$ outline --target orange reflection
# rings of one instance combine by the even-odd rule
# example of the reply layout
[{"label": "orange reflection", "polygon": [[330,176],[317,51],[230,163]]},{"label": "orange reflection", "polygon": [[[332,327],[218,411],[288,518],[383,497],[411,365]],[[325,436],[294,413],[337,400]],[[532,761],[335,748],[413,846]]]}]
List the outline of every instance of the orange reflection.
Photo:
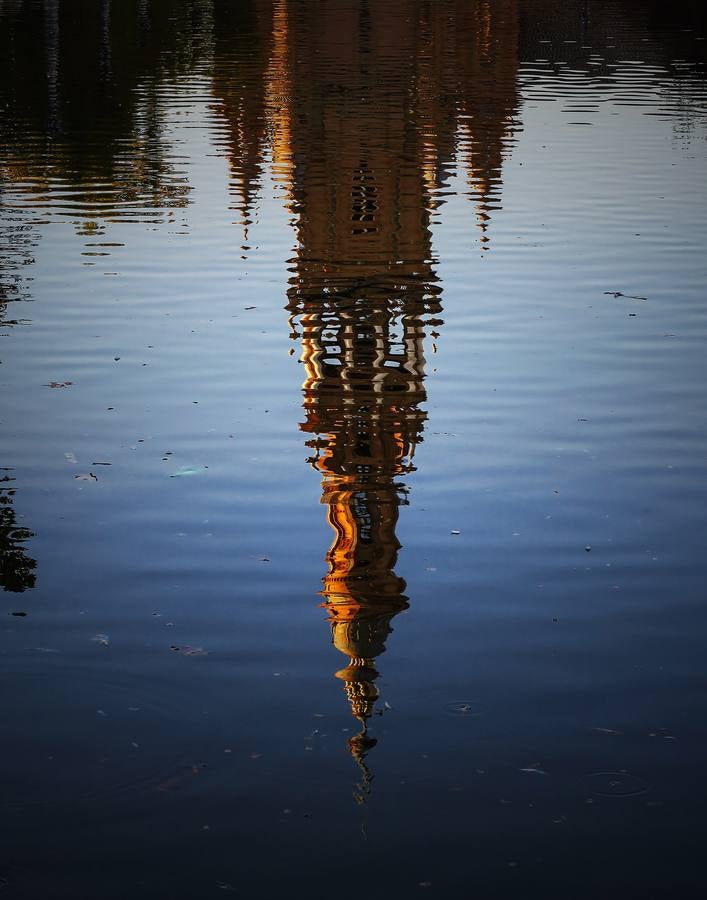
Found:
[{"label": "orange reflection", "polygon": [[305,419],[300,428],[309,435],[310,463],[321,474],[322,499],[333,534],[322,591],[334,645],[348,660],[337,673],[361,732],[347,742],[364,775],[355,795],[363,803],[372,780],[364,758],[377,741],[367,732],[378,700],[378,659],[384,651],[394,617],[408,607],[405,581],[394,572],[400,545],[396,533],[400,505],[407,503],[404,476],[414,471],[413,458],[426,421],[424,339],[440,322],[440,293],[431,236],[432,216],[443,199],[440,192],[459,161],[467,167],[479,209],[483,240],[491,197],[499,188],[503,141],[508,137],[516,52],[513,33],[497,35],[497,25],[505,29],[516,2],[431,4],[408,0],[378,4],[349,0],[306,5],[276,0],[268,101],[277,174],[283,184],[298,239],[287,294],[293,337],[300,339]]}]

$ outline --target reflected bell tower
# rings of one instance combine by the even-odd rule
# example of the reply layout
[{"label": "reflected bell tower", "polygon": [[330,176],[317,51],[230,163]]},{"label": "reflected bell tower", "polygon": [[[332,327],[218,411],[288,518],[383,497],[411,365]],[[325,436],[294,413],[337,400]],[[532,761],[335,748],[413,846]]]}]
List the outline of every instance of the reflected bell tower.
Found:
[{"label": "reflected bell tower", "polygon": [[[322,500],[333,534],[321,593],[334,645],[347,661],[336,673],[360,730],[347,744],[363,773],[355,798],[364,803],[372,779],[364,758],[377,742],[368,731],[378,698],[379,661],[392,630],[392,619],[409,606],[405,582],[395,571],[400,544],[396,531],[400,507],[407,502],[404,478],[414,470],[413,458],[426,419],[423,344],[425,333],[441,309],[431,245],[429,192],[424,170],[427,146],[414,122],[416,3],[400,1],[387,4],[332,2],[299,8],[299,16],[287,19],[287,41],[278,36],[278,47],[287,47],[287,83],[290,105],[286,147],[279,145],[279,158],[287,160],[291,179],[287,194],[297,238],[287,296],[293,338],[301,341],[304,419],[300,427],[308,436],[309,462],[321,476]],[[278,59],[278,71],[285,68],[285,55]]]},{"label": "reflected bell tower", "polygon": [[404,478],[414,470],[414,450],[421,440],[426,414],[420,407],[425,399],[423,341],[429,313],[440,311],[433,271],[402,274],[394,282],[386,269],[346,276],[340,269],[333,279],[322,272],[317,298],[302,293],[297,277],[289,293],[289,307],[294,327],[301,340],[301,359],[305,372],[303,387],[305,419],[299,427],[310,436],[307,445],[313,452],[308,461],[321,475],[322,499],[334,537],[326,556],[327,569],[321,592],[335,647],[347,658],[347,664],[335,674],[342,682],[354,717],[361,723],[361,732],[349,741],[349,749],[362,767],[366,787],[370,781],[363,757],[376,743],[367,730],[378,696],[378,659],[385,650],[393,618],[408,607],[405,581],[394,572],[400,547],[396,532],[400,506],[407,503]]},{"label": "reflected bell tower", "polygon": [[322,500],[333,535],[321,592],[335,646],[347,661],[336,673],[361,730],[348,744],[364,775],[356,797],[363,803],[372,780],[364,759],[376,742],[368,730],[378,699],[379,662],[391,632],[393,618],[409,606],[405,582],[395,571],[400,544],[395,530],[426,419],[424,338],[440,325],[441,293],[430,235],[455,174],[466,176],[476,206],[480,247],[488,247],[487,227],[492,209],[499,208],[502,159],[512,135],[516,96],[517,52],[517,0],[442,0],[434,4],[413,0],[331,0],[302,3],[292,0],[272,0],[272,36],[265,102],[274,179],[290,213],[296,237],[287,295],[292,338],[301,342],[304,420],[299,427],[308,435],[309,461],[321,478]]}]

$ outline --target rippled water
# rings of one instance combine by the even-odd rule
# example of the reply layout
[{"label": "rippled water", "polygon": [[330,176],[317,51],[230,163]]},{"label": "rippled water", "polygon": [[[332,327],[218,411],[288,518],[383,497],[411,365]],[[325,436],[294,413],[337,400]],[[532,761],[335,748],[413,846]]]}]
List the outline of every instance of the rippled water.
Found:
[{"label": "rippled water", "polygon": [[0,307],[1,411],[0,534],[2,739],[0,893],[26,898],[318,897],[702,897],[707,610],[705,604],[707,265],[707,34],[698,2],[543,0],[239,0],[0,0]]}]

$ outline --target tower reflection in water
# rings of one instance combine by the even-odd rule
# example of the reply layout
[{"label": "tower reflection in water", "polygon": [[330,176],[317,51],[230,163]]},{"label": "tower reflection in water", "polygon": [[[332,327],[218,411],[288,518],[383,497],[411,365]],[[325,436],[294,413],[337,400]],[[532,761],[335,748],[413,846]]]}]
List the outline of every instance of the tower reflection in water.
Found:
[{"label": "tower reflection in water", "polygon": [[[278,131],[288,136],[287,146],[276,147],[274,165],[289,175],[287,188],[298,238],[287,301],[295,338],[300,338],[305,418],[300,428],[309,435],[310,463],[321,475],[322,497],[334,535],[328,554],[322,594],[334,645],[347,661],[337,672],[360,730],[347,744],[363,773],[355,798],[364,803],[372,780],[365,758],[377,741],[368,731],[378,698],[379,657],[384,653],[394,617],[408,607],[405,581],[394,572],[400,545],[396,533],[400,505],[406,504],[405,476],[414,470],[413,459],[426,420],[423,345],[428,330],[440,324],[441,303],[431,246],[432,191],[439,182],[432,139],[445,136],[426,121],[424,98],[416,93],[431,60],[414,51],[419,25],[415,16],[400,13],[419,11],[418,4],[379,5],[343,2],[317,6],[316,16],[280,21],[289,39],[276,42],[290,58],[281,62],[289,83],[279,85],[280,94],[289,94],[294,113]],[[306,38],[311,52],[301,52]]]},{"label": "tower reflection in water", "polygon": [[335,647],[349,660],[335,675],[342,680],[353,714],[363,726],[348,746],[363,770],[360,799],[368,792],[371,777],[363,759],[376,742],[367,732],[377,698],[377,658],[384,652],[393,617],[408,607],[404,580],[394,572],[400,544],[395,533],[400,505],[406,503],[405,486],[399,478],[412,471],[415,446],[421,439],[426,414],[419,406],[425,398],[423,340],[426,314],[441,309],[431,282],[421,283],[409,273],[412,282],[370,270],[366,277],[322,276],[319,299],[304,299],[296,286],[290,294],[291,311],[298,316],[306,378],[303,387],[306,419],[300,427],[313,436],[307,443],[313,452],[308,462],[322,475],[322,501],[335,536],[326,557],[328,566],[322,591]]},{"label": "tower reflection in water", "polygon": [[480,249],[487,248],[489,212],[498,206],[503,155],[510,137],[517,100],[517,0],[427,3],[407,0],[376,4],[360,0],[335,0],[307,5],[274,0],[272,52],[267,83],[274,173],[293,212],[297,243],[288,293],[288,308],[305,370],[303,431],[309,434],[310,463],[321,474],[323,503],[334,535],[322,592],[335,647],[349,660],[337,673],[361,730],[348,744],[364,775],[355,797],[364,802],[372,780],[364,758],[377,741],[368,732],[378,697],[378,667],[396,615],[408,607],[404,580],[394,572],[400,545],[396,533],[400,505],[406,504],[405,476],[414,470],[413,459],[426,421],[423,342],[436,338],[442,310],[430,229],[453,172],[466,175],[469,196],[475,204]]}]

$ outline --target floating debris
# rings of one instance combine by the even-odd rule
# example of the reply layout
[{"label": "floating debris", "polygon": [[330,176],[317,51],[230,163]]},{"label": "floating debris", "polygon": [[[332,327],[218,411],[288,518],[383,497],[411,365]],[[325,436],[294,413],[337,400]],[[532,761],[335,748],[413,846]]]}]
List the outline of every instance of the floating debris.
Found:
[{"label": "floating debris", "polygon": [[463,716],[478,715],[479,713],[475,711],[476,701],[465,699],[461,699],[447,703],[448,711],[455,715]]},{"label": "floating debris", "polygon": [[179,477],[183,477],[200,474],[207,470],[208,466],[200,465],[202,466],[183,466],[169,476],[170,478]]},{"label": "floating debris", "polygon": [[604,295],[611,296],[615,298],[621,298],[639,301],[645,302],[647,299],[646,297],[630,295],[626,295],[620,291],[604,291]]},{"label": "floating debris", "polygon": [[92,472],[77,474],[74,477],[75,480],[86,481],[98,481],[97,476]]},{"label": "floating debris", "polygon": [[15,611],[11,613],[12,616],[17,617],[25,617],[28,615],[27,612],[23,611]]},{"label": "floating debris", "polygon": [[44,385],[54,389],[59,388],[66,388],[72,385],[73,383],[72,381],[68,381],[60,382],[52,381]]},{"label": "floating debris", "polygon": [[186,645],[182,646],[170,645],[170,650],[184,656],[203,656],[208,655],[208,652],[201,647]]},{"label": "floating debris", "polygon": [[624,771],[618,772],[604,772],[594,773],[584,777],[592,793],[607,797],[627,797],[642,794],[648,791],[650,787],[647,783],[637,776],[632,775]]},{"label": "floating debris", "polygon": [[109,638],[106,634],[99,633],[94,636],[89,640],[99,643],[104,646],[108,646],[110,642]]}]

